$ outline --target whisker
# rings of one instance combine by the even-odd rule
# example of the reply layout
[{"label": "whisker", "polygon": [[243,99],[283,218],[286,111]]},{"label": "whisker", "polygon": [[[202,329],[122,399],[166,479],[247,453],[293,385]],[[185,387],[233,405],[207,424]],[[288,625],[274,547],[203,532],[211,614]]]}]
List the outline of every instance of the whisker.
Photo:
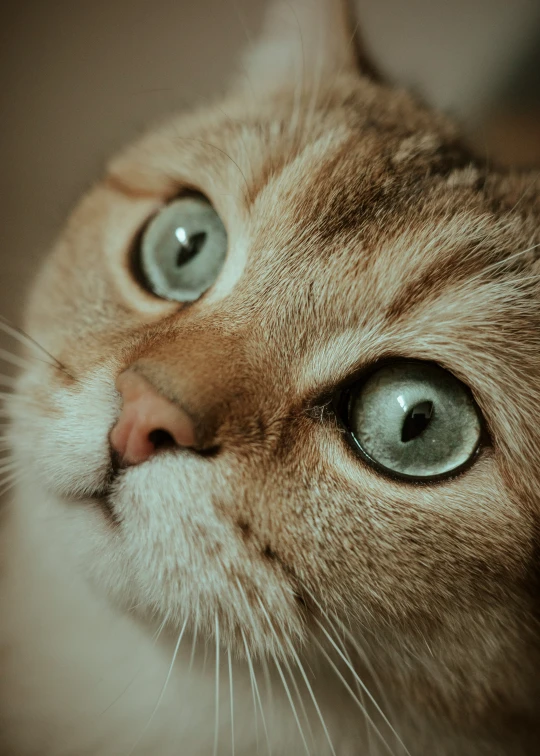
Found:
[{"label": "whisker", "polygon": [[129,756],[131,756],[139,743],[150,726],[154,718],[163,699],[171,677],[182,639],[188,622],[187,616],[180,631],[166,678],[164,682],[159,696],[151,715],[141,733],[129,752]]},{"label": "whisker", "polygon": [[[283,654],[283,657],[285,665],[293,686],[301,708],[303,716],[306,722],[311,738],[313,738],[313,735],[311,727],[311,723],[306,711],[303,699],[299,690],[297,682],[286,656]],[[236,582],[241,593],[243,594],[246,605],[251,614],[251,610],[249,606],[245,592],[237,578]],[[276,635],[274,634],[277,642],[283,652],[283,647]]]},{"label": "whisker", "polygon": [[531,181],[529,185],[524,189],[519,198],[511,209],[510,214],[514,213],[519,206],[527,195],[527,191],[528,193],[533,185],[537,183],[540,177],[540,173],[534,173]]},{"label": "whisker", "polygon": [[260,662],[262,667],[265,685],[266,699],[270,703],[271,720],[274,721],[275,719],[275,706],[274,693],[273,689],[272,680],[267,659],[263,657]]},{"label": "whisker", "polygon": [[234,723],[234,705],[233,682],[233,676],[231,654],[230,646],[228,649],[228,658],[229,680],[230,709],[231,723],[231,750],[232,756],[235,756],[235,746]]},{"label": "whisker", "polygon": [[[114,706],[125,694],[133,684],[140,673],[142,667],[139,667],[131,679],[120,693],[100,713],[101,717]],[[156,645],[167,622],[171,613],[168,612],[157,630],[152,637],[152,646]],[[136,609],[139,604],[130,607],[130,611]]]},{"label": "whisker", "polygon": [[[351,667],[353,663],[343,637],[341,638],[335,625],[336,622],[340,624],[343,633],[344,627],[334,613],[334,623],[328,614],[305,584],[304,588],[323,616],[331,629],[336,640],[340,645],[342,651]],[[373,676],[376,676],[363,649],[360,647],[355,638],[349,633],[349,637],[352,641],[354,648],[367,666]],[[367,714],[364,692],[357,679],[353,678],[357,693],[361,703],[362,710]],[[364,717],[366,728],[366,736],[368,747],[368,753],[371,753],[371,732],[370,728],[374,724],[369,716]],[[383,689],[379,686],[381,691]]]},{"label": "whisker", "polygon": [[469,277],[467,280],[468,283],[482,280],[489,274],[493,273],[499,269],[504,270],[510,267],[512,263],[540,247],[540,243],[537,243],[517,252],[514,253],[500,260],[498,260],[490,264],[473,276]]},{"label": "whisker", "polygon": [[217,612],[216,611],[215,620],[215,642],[216,646],[215,663],[215,726],[214,739],[213,756],[217,756],[218,750],[218,740],[219,718],[219,668],[220,662],[219,639],[219,621]]},{"label": "whisker", "polygon": [[4,349],[0,349],[0,358],[9,364],[22,369],[27,370],[32,368],[32,364],[28,361],[23,358],[11,353]]},{"label": "whisker", "polygon": [[24,471],[18,470],[7,476],[2,479],[1,483],[3,486],[0,490],[0,497],[7,493],[21,481],[24,477]]},{"label": "whisker", "polygon": [[250,191],[250,187],[246,176],[240,166],[226,151],[214,144],[198,138],[181,136],[177,134],[177,138],[182,141],[189,141],[196,142],[204,146],[212,148],[229,159],[238,170],[244,182],[246,189],[245,198],[246,202],[249,206]]},{"label": "whisker", "polygon": [[365,705],[355,693],[343,676],[337,666],[333,661],[318,639],[313,635],[312,637],[319,650],[353,699],[362,712],[365,718],[370,724],[381,741],[390,754],[394,756],[394,751],[388,743],[383,735],[370,716]]},{"label": "whisker", "polygon": [[202,671],[203,675],[205,673],[208,659],[208,642],[205,638],[204,647],[204,651],[202,667]]},{"label": "whisker", "polygon": [[321,622],[314,616],[315,621],[351,672],[381,716],[392,732],[408,756],[411,756],[410,753],[399,735],[382,709],[365,684],[358,675],[353,666],[339,648]]},{"label": "whisker", "polygon": [[293,657],[304,680],[307,689],[318,715],[330,748],[332,755],[336,756],[335,750],[332,742],[324,719],[312,688],[306,673],[296,650],[290,638],[287,637],[286,640]]},{"label": "whisker", "polygon": [[[252,659],[244,632],[241,627],[241,631],[252,682],[258,702],[269,756],[272,756],[272,750],[269,733],[259,688],[256,677]],[[266,659],[262,657],[261,664],[265,680],[266,694],[266,699],[270,702],[271,712],[271,718],[274,719],[275,712],[273,692],[271,678]],[[245,591],[238,578],[236,578],[236,583],[240,594],[250,616],[250,623],[254,629],[255,625],[253,619],[253,613],[251,608]]]},{"label": "whisker", "polygon": [[[371,732],[373,725],[371,718],[364,716],[366,741],[367,743],[367,753],[372,754],[372,734]],[[339,641],[341,649],[346,656],[352,666],[352,660],[343,639],[339,638],[337,630],[332,624],[334,636]],[[361,702],[362,708],[364,711],[366,710],[365,695],[363,690],[356,679],[353,679],[357,694]],[[326,615],[327,622],[331,625],[330,618]],[[365,654],[360,655],[365,659]],[[355,649],[359,652],[355,644]]]},{"label": "whisker", "polygon": [[16,469],[20,469],[19,464],[13,461],[10,461],[6,463],[1,465],[0,466],[0,474],[2,473],[11,471]]},{"label": "whisker", "polygon": [[196,648],[196,644],[198,632],[199,618],[199,609],[197,606],[197,610],[193,634],[192,643],[188,673],[191,674],[193,666]]},{"label": "whisker", "polygon": [[[290,690],[278,659],[274,652],[273,659],[280,677],[294,717],[296,722],[301,739],[308,756],[310,756],[310,752],[304,733]],[[269,626],[274,637],[279,646],[281,646],[276,632],[271,622],[268,614],[259,596],[256,596]]]},{"label": "whisker", "polygon": [[[380,682],[378,676],[364,650],[359,643],[357,638],[353,634],[336,615],[332,611],[333,620],[317,600],[313,594],[305,584],[303,584],[304,588],[310,596],[311,599],[326,620],[328,626],[332,627],[335,638],[339,641],[342,651],[346,656],[349,664],[352,668],[353,664],[343,639],[340,639],[335,626],[337,622],[342,632],[346,636],[358,655],[362,660],[368,671],[372,676],[377,685],[389,713],[393,712],[384,689]],[[359,683],[360,678],[354,680],[360,698],[364,703],[364,691],[362,687]]]},{"label": "whisker", "polygon": [[[283,655],[283,663],[288,674],[298,701],[302,714],[308,729],[311,740],[313,741],[313,733],[310,719],[307,713],[302,695],[290,664],[284,652],[283,645],[275,632],[273,626],[271,626],[272,633],[277,644]],[[266,615],[267,622],[270,622],[268,615]]]},{"label": "whisker", "polygon": [[46,362],[51,365],[60,369],[69,374],[65,365],[61,362],[49,352],[39,343],[20,328],[9,324],[6,319],[0,316],[0,330],[26,346],[34,349],[49,358]]},{"label": "whisker", "polygon": [[257,753],[259,748],[258,716],[257,715],[257,701],[260,712],[269,756],[272,756],[272,751],[269,738],[264,711],[252,661],[251,654],[248,647],[246,638],[243,629],[240,628],[246,655],[250,677],[254,707]]},{"label": "whisker", "polygon": [[307,756],[310,756],[310,752],[298,715],[289,687],[278,660],[274,653],[273,659],[280,677],[297,725],[302,742],[306,751]]},{"label": "whisker", "polygon": [[[257,706],[256,699],[258,702],[269,756],[271,756],[272,752],[263,706],[253,664],[251,655],[243,628],[240,626],[240,630],[246,655],[249,671],[254,706],[257,753],[259,749],[259,734],[258,727]],[[250,616],[250,622],[253,627],[253,620],[252,611],[248,601],[246,593],[237,577],[236,578],[236,583],[243,601],[247,609]]]},{"label": "whisker", "polygon": [[[344,636],[353,647],[377,685],[379,691],[390,716],[393,715],[393,708],[386,694],[385,689],[380,680],[379,676],[370,661],[365,651],[359,643],[358,639],[354,636],[351,629],[346,626],[333,612],[335,622],[339,625]],[[352,665],[351,659],[345,648],[343,640],[342,642],[342,649],[346,654],[350,664]],[[362,701],[364,700],[362,688],[356,683],[357,688],[361,694]],[[331,624],[330,619],[326,613],[327,622]]]},{"label": "whisker", "polygon": [[164,628],[168,621],[170,615],[170,611],[168,611],[152,639],[153,645],[155,645],[158,641]]}]

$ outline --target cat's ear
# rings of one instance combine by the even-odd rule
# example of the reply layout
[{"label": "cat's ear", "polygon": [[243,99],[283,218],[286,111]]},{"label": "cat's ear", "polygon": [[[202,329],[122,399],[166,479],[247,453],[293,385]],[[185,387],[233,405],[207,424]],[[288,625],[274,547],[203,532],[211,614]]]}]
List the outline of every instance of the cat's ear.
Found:
[{"label": "cat's ear", "polygon": [[298,82],[307,88],[310,81],[319,82],[325,74],[334,75],[338,72],[356,72],[376,78],[375,71],[364,55],[357,28],[352,18],[352,10],[347,0],[274,0],[268,9],[262,34],[244,57],[244,70],[252,88],[265,91],[279,90]]}]

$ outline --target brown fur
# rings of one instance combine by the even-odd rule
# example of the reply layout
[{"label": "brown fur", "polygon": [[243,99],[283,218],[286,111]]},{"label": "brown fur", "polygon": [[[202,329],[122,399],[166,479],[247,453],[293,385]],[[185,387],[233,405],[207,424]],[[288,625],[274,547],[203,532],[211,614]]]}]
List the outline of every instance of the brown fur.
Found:
[{"label": "brown fur", "polygon": [[[30,334],[65,365],[70,374],[38,362],[20,380],[19,395],[36,398],[35,417],[15,409],[13,440],[21,464],[46,468],[49,448],[58,445],[52,474],[38,470],[39,484],[74,501],[101,489],[108,464],[90,461],[87,470],[62,463],[62,449],[82,443],[55,427],[65,391],[84,403],[87,382],[100,370],[108,387],[127,366],[138,370],[165,396],[186,406],[197,421],[199,459],[172,455],[163,471],[149,463],[147,488],[142,488],[142,469],[122,476],[111,494],[119,527],[110,530],[95,525],[103,515],[93,509],[85,527],[97,529],[90,548],[82,546],[82,571],[121,605],[138,604],[140,614],[175,620],[198,613],[204,632],[212,638],[214,615],[220,616],[223,644],[242,657],[241,627],[257,657],[277,652],[259,601],[263,601],[288,657],[287,634],[322,670],[317,684],[341,690],[330,716],[338,754],[367,752],[358,715],[343,703],[343,688],[317,651],[314,634],[347,672],[319,625],[327,615],[350,630],[363,650],[349,652],[412,754],[534,754],[537,748],[539,703],[538,590],[539,505],[540,309],[535,245],[540,245],[540,205],[535,178],[500,175],[471,157],[459,143],[454,126],[407,95],[355,72],[347,56],[336,65],[320,52],[320,77],[273,81],[267,97],[237,91],[216,108],[175,119],[150,133],[111,163],[105,177],[79,205],[34,287],[25,326]],[[415,485],[389,480],[367,467],[348,446],[325,403],[333,389],[364,368],[394,355],[436,361],[469,385],[486,419],[491,440],[467,472],[438,484]],[[187,187],[208,195],[228,228],[231,266],[242,267],[239,250],[246,249],[245,267],[230,290],[213,289],[188,307],[160,301],[143,291],[128,271],[130,250],[137,232],[154,210]],[[183,513],[182,499],[168,493],[164,508],[146,507],[143,491],[159,488],[165,475],[178,480],[193,499],[205,502],[200,521]],[[24,754],[14,724],[10,713],[8,754]],[[341,712],[357,747],[338,746]],[[190,558],[176,557],[180,543],[189,543]],[[79,505],[60,501],[55,516]],[[105,421],[103,443],[116,415]]]}]

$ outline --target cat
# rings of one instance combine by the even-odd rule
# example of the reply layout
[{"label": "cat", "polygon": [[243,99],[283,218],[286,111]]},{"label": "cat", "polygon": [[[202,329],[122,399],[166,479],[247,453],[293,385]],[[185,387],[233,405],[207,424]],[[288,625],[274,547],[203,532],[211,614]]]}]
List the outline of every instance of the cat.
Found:
[{"label": "cat", "polygon": [[1,329],[24,343],[23,368],[7,401],[11,420],[2,480],[16,484],[2,513],[0,585],[0,752],[8,756],[196,756],[200,754],[348,756],[501,756],[537,753],[540,734],[539,573],[540,321],[539,292],[540,203],[536,176],[497,172],[469,153],[452,122],[378,76],[354,37],[345,5],[331,0],[293,0],[270,7],[266,27],[246,55],[243,72],[218,104],[168,120],[119,154],[76,209],[32,287],[21,332],[3,322]]}]

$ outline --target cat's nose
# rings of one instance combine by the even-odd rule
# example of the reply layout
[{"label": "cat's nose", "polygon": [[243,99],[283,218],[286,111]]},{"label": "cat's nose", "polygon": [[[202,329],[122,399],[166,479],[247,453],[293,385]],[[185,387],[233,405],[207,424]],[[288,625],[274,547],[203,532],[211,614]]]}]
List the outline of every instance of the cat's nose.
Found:
[{"label": "cat's nose", "polygon": [[163,396],[143,377],[135,372],[127,370],[118,377],[116,386],[122,398],[123,404],[120,416],[110,435],[110,444],[125,464],[134,465],[144,462],[165,447],[193,447],[195,443],[195,430],[193,421],[186,411]]}]

